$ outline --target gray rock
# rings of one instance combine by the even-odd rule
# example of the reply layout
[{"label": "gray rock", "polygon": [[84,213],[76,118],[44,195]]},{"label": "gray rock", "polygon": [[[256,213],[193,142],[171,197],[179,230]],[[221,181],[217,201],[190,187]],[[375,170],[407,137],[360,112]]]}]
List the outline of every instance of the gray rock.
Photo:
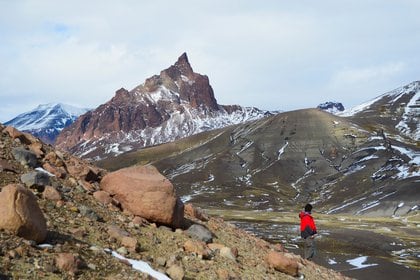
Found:
[{"label": "gray rock", "polygon": [[17,147],[19,148],[14,148],[12,149],[12,153],[15,159],[23,165],[27,165],[32,168],[35,168],[39,166],[38,160],[36,154],[23,148]]},{"label": "gray rock", "polygon": [[31,188],[36,188],[40,191],[44,191],[45,186],[50,185],[50,178],[47,173],[37,171],[33,171],[33,172],[26,173],[21,176],[21,179],[22,183]]},{"label": "gray rock", "polygon": [[209,230],[205,227],[199,224],[194,224],[186,230],[187,235],[191,237],[202,241],[206,243],[212,243],[212,236],[213,238],[211,231]]},{"label": "gray rock", "polygon": [[88,207],[84,205],[83,205],[78,208],[80,213],[84,216],[87,217],[92,220],[97,221],[100,219],[100,218],[97,213]]}]

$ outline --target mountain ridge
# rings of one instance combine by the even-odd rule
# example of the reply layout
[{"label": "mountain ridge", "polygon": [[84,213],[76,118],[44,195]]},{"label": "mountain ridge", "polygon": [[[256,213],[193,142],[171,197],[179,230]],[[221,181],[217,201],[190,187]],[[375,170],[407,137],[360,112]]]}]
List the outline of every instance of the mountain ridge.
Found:
[{"label": "mountain ridge", "polygon": [[89,109],[76,107],[71,105],[60,103],[50,103],[46,104],[42,104],[31,110],[20,114],[14,118],[6,122],[5,125],[12,126],[19,130],[30,133],[47,143],[53,144],[60,131],[71,124],[81,115],[90,110]]},{"label": "mountain ridge", "polygon": [[[416,122],[420,115],[415,113],[418,107],[410,105],[417,101],[418,92],[412,93],[413,86],[408,85],[405,91],[398,91],[399,99],[394,96],[395,102],[391,104],[389,94],[382,95],[375,99],[374,106],[366,106],[357,115],[344,117],[327,113],[317,109],[307,109],[292,111],[198,135],[192,138],[186,138],[170,144],[165,144],[122,155],[116,158],[97,162],[102,166],[108,168],[117,168],[138,163],[146,164],[151,163],[172,180],[186,201],[191,201],[205,207],[226,207],[230,209],[255,208],[262,210],[281,210],[293,208],[299,202],[311,201],[319,208],[326,212],[350,213],[368,215],[391,215],[400,203],[405,202],[397,211],[410,211],[419,198],[413,186],[420,177],[420,153],[418,140],[404,136],[395,126],[402,121]],[[414,111],[412,118],[403,118],[408,106]],[[398,113],[392,115],[391,108],[399,108]]]},{"label": "mountain ridge", "polygon": [[129,91],[123,88],[119,89],[111,100],[82,116],[74,123],[62,131],[57,139],[56,146],[83,157],[93,159],[99,159],[123,153],[131,150],[172,141],[184,137],[204,131],[264,117],[271,113],[254,108],[248,108],[235,105],[219,105],[215,99],[213,90],[206,75],[202,75],[194,72],[188,60],[186,52],[178,58],[175,64],[148,79],[142,84]]}]

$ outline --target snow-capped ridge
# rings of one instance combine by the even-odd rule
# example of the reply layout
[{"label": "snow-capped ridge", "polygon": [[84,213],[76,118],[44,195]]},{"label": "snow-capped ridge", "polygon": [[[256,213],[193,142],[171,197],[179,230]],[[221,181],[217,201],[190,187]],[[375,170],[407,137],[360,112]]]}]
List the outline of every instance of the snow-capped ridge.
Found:
[{"label": "snow-capped ridge", "polygon": [[415,93],[411,100],[418,103],[420,102],[420,98],[419,94],[420,88],[420,81],[416,81],[404,86],[395,89],[370,100],[349,109],[347,109],[337,115],[344,117],[348,117],[353,116],[361,112],[368,110],[373,104],[382,99],[386,97],[393,98],[391,102],[395,102],[404,94],[411,93]]},{"label": "snow-capped ridge", "polygon": [[222,105],[218,104],[207,76],[194,72],[188,60],[187,53],[183,53],[173,65],[161,71],[159,75],[154,75],[130,91],[123,89],[118,90],[112,99],[78,120],[75,124],[64,130],[57,139],[57,144],[59,148],[70,150],[75,154],[88,158],[102,158],[145,147],[169,142],[198,133],[264,117],[270,113],[256,108],[247,108],[236,105]]},{"label": "snow-capped ridge", "polygon": [[87,112],[90,109],[80,108],[67,104],[59,103],[40,104],[35,108],[27,112],[20,114],[11,120],[6,122],[5,125],[12,126],[19,130],[31,133],[48,143],[53,143],[56,137],[60,131],[72,123],[81,115]]}]

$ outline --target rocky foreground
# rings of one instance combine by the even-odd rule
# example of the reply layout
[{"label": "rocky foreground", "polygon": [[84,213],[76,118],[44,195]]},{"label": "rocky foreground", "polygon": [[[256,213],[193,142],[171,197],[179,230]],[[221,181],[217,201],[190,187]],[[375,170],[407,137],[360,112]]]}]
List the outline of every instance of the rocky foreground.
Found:
[{"label": "rocky foreground", "polygon": [[308,279],[346,279],[341,274],[304,260],[300,257],[289,253],[279,244],[271,244],[247,233],[216,217],[210,217],[190,204],[184,205],[177,196],[171,183],[152,166],[133,167],[109,173],[70,155],[57,151],[32,136],[0,124],[0,262],[0,279],[152,279],[148,274],[135,269],[132,260],[141,260],[150,265],[161,279],[228,279],[292,279],[296,277]]}]

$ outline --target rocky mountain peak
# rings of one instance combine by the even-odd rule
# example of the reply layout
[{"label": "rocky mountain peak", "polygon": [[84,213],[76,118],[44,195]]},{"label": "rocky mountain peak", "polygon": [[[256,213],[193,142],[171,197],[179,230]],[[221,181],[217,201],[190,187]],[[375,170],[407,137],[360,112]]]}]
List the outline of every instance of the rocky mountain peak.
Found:
[{"label": "rocky mountain peak", "polygon": [[330,101],[318,105],[317,108],[333,114],[336,114],[345,110],[344,106],[341,104],[343,103]]},{"label": "rocky mountain peak", "polygon": [[144,83],[129,91],[124,88],[117,90],[113,98],[90,113],[83,116],[60,134],[56,142],[57,147],[70,151],[78,155],[94,158],[98,157],[102,158],[112,154],[117,154],[137,148],[164,143],[170,141],[201,132],[253,119],[264,117],[266,113],[254,108],[245,108],[238,106],[223,106],[218,104],[207,76],[193,72],[186,53],[183,53],[173,65],[158,74],[146,79]]},{"label": "rocky mountain peak", "polygon": [[182,74],[186,76],[190,76],[193,72],[193,70],[189,62],[186,51],[178,58],[178,59],[174,66],[178,69],[181,73]]}]

